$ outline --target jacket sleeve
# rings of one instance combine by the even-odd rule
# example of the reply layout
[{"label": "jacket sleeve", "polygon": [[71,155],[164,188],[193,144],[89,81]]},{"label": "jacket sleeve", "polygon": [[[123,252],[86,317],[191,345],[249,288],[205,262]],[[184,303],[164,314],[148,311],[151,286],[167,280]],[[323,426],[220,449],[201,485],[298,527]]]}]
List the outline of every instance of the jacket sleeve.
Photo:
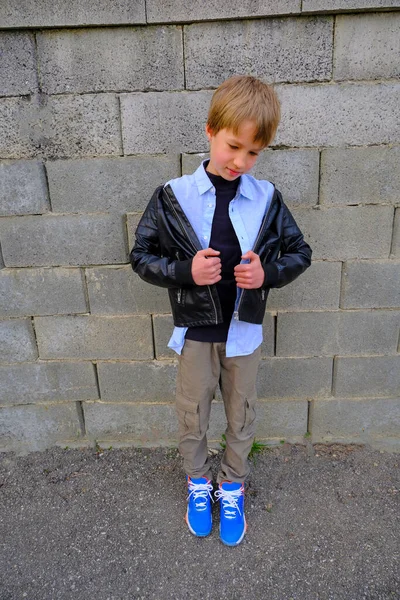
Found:
[{"label": "jacket sleeve", "polygon": [[281,250],[279,259],[263,265],[265,276],[263,288],[281,288],[295,280],[301,274],[311,265],[312,248],[304,241],[304,237],[288,207],[283,202],[283,228]]},{"label": "jacket sleeve", "polygon": [[130,261],[133,269],[144,281],[158,286],[167,288],[194,285],[194,281],[191,274],[191,269],[192,259],[180,261],[168,256],[162,256],[160,248],[159,232],[157,220],[157,209],[159,197],[162,193],[163,186],[159,186],[155,191],[143,215],[140,220],[135,233],[136,241],[130,253]]}]

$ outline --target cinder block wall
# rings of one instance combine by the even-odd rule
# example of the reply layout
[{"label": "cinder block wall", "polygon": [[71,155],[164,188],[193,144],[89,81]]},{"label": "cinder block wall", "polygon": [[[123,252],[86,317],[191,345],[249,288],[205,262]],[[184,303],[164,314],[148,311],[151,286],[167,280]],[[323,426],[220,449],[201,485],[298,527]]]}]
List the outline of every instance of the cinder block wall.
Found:
[{"label": "cinder block wall", "polygon": [[[60,445],[174,444],[177,438],[174,407],[175,357],[166,347],[172,324],[165,290],[146,285],[133,274],[127,259],[135,226],[155,186],[197,167],[207,149],[204,125],[212,89],[233,73],[250,73],[274,83],[282,103],[283,117],[274,145],[261,158],[254,174],[272,180],[282,192],[314,251],[312,267],[295,283],[271,294],[265,321],[265,339],[259,377],[258,438],[270,442],[365,442],[398,450],[400,446],[400,365],[399,342],[400,286],[400,2],[392,0],[278,0],[186,3],[176,0],[89,0],[53,1],[6,0],[0,4],[0,373],[0,447],[20,453]],[[217,396],[209,438],[218,441],[225,427],[222,405]]]}]

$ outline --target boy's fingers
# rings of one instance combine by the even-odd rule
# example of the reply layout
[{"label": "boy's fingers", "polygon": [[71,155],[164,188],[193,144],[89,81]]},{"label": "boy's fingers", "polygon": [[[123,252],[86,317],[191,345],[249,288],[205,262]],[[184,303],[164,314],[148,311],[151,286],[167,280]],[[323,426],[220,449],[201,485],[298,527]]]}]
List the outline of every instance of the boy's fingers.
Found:
[{"label": "boy's fingers", "polygon": [[200,250],[198,253],[199,255],[207,257],[208,256],[218,256],[220,253],[220,251],[217,251],[211,248],[207,248],[207,249]]}]

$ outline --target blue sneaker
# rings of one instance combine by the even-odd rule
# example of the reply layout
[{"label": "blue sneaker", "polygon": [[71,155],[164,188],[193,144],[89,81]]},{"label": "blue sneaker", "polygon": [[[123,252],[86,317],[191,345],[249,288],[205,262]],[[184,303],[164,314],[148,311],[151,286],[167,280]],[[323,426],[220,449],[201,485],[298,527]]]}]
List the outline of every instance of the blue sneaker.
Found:
[{"label": "blue sneaker", "polygon": [[247,525],[244,513],[244,483],[225,481],[220,483],[219,489],[215,493],[215,497],[220,500],[220,538],[223,543],[229,546],[236,546],[242,541],[246,532]]},{"label": "blue sneaker", "polygon": [[211,533],[212,525],[211,501],[213,501],[211,493],[213,486],[211,481],[205,477],[197,478],[191,478],[187,475],[188,491],[188,505],[185,519],[192,534],[199,537],[207,536]]}]

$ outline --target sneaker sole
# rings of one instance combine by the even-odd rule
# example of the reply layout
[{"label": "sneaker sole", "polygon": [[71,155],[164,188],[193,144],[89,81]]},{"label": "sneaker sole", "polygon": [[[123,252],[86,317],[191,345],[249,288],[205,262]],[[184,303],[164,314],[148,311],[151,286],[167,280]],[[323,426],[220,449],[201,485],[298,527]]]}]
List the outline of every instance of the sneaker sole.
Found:
[{"label": "sneaker sole", "polygon": [[209,531],[205,533],[201,533],[201,534],[195,532],[190,525],[188,519],[188,513],[186,513],[185,518],[185,520],[190,532],[195,536],[198,537],[204,537],[209,536],[212,530],[212,523]]},{"label": "sneaker sole", "polygon": [[220,527],[220,539],[223,544],[227,546],[233,547],[239,545],[243,540],[247,530],[247,523],[245,518],[245,527],[243,532],[241,536],[238,541],[234,542],[228,542],[223,539],[221,535],[221,524]]}]

